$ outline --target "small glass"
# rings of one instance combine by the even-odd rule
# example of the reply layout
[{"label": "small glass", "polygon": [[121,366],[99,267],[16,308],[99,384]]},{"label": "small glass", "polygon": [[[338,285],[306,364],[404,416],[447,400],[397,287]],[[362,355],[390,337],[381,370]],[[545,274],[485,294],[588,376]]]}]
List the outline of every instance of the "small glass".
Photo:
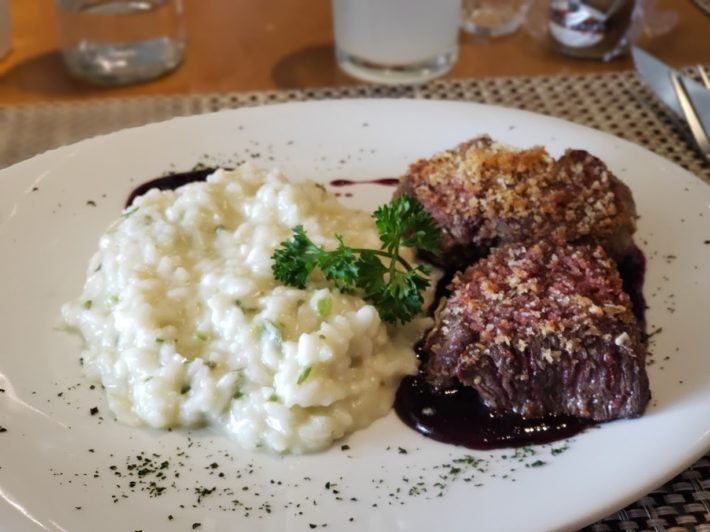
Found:
[{"label": "small glass", "polygon": [[463,0],[462,13],[462,26],[466,31],[478,35],[496,37],[510,34],[517,30],[524,20],[532,0]]},{"label": "small glass", "polygon": [[551,0],[549,8],[549,21],[548,26],[553,46],[557,51],[570,56],[588,59],[599,59],[607,61],[625,52],[628,48],[630,37],[630,30],[635,10],[639,2],[635,0]]},{"label": "small glass", "polygon": [[78,78],[101,85],[121,85],[153,79],[174,70],[182,62],[185,44],[185,32],[182,0],[56,0],[61,49],[63,58],[70,72]]},{"label": "small glass", "polygon": [[449,71],[456,61],[458,53],[458,33],[460,22],[461,0],[332,0],[336,58],[339,66],[350,75],[366,81],[391,84],[404,83],[421,83],[438,77]]}]

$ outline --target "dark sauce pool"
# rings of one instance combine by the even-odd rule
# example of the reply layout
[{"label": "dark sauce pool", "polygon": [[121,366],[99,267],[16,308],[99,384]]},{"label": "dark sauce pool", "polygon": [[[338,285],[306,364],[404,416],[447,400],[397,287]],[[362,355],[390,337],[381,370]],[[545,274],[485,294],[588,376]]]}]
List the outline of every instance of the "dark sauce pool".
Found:
[{"label": "dark sauce pool", "polygon": [[[444,392],[434,391],[421,374],[404,378],[397,391],[394,408],[400,419],[411,428],[434,440],[478,450],[486,450],[548,443],[571,437],[594,425],[593,422],[569,416],[549,416],[537,419],[530,419],[510,414],[493,414],[483,403],[474,389],[462,387]],[[634,248],[618,265],[625,291],[630,295],[634,312],[644,330],[645,301],[642,292],[646,259],[639,248]],[[216,168],[201,168],[186,172],[172,174],[145,182],[134,189],[126,200],[126,207],[130,206],[135,198],[154,188],[165,190],[175,189],[192,182],[204,181]],[[336,179],[329,182],[334,188],[364,184],[376,184],[386,186],[396,186],[400,180],[396,178],[381,178],[365,181],[356,181]],[[437,287],[437,299],[447,293],[445,289],[452,277],[453,273],[446,273]],[[417,352],[423,367],[425,355],[418,347]]]},{"label": "dark sauce pool", "polygon": [[490,412],[473,389],[463,387],[443,393],[432,390],[423,377],[419,375],[404,378],[398,389],[395,402],[395,412],[405,424],[424,435],[435,440],[478,450],[485,450],[548,443],[571,437],[593,425],[592,422],[568,416],[550,416],[540,419],[528,419],[511,414],[499,415]]},{"label": "dark sauce pool", "polygon": [[397,186],[400,182],[400,178],[388,178],[379,178],[367,180],[359,180],[337,179],[332,180],[328,183],[334,187],[342,187],[359,185],[368,184],[372,184],[386,186]]},{"label": "dark sauce pool", "polygon": [[[411,428],[434,440],[478,450],[486,450],[548,443],[572,437],[596,423],[570,416],[548,416],[536,419],[528,419],[518,415],[492,413],[483,403],[475,390],[467,387],[461,387],[443,392],[434,390],[425,380],[421,372],[417,375],[404,378],[397,391],[394,408],[400,419]],[[645,325],[644,315],[645,305],[642,290],[645,271],[645,258],[640,249],[634,248],[618,265],[625,291],[629,294],[634,312],[644,331]],[[437,288],[437,298],[447,293],[445,287],[450,282],[451,274],[446,274]],[[426,362],[426,356],[418,345],[417,352],[422,368]]]},{"label": "dark sauce pool", "polygon": [[217,168],[200,168],[191,171],[176,173],[150,180],[136,187],[128,196],[125,206],[128,207],[132,204],[135,198],[144,194],[152,189],[167,190],[173,190],[192,182],[205,181],[208,176],[214,172]]}]

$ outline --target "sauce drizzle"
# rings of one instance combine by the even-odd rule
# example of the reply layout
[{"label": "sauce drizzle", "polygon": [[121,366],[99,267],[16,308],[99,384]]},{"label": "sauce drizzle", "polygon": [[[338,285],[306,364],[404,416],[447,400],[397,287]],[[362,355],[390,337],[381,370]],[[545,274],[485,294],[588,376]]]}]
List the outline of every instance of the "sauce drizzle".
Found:
[{"label": "sauce drizzle", "polygon": [[139,185],[131,192],[126,201],[125,206],[127,209],[132,204],[136,197],[140,196],[152,189],[167,190],[173,190],[192,182],[205,181],[208,176],[217,170],[216,168],[209,168],[205,167],[185,172],[181,172],[168,175],[150,180]]},{"label": "sauce drizzle", "polygon": [[[203,181],[218,168],[206,167],[189,171],[176,173],[150,180],[138,186],[132,191],[127,200],[125,206],[129,207],[136,198],[154,188],[161,190],[173,190],[192,182]],[[399,185],[399,178],[391,178],[385,177],[375,179],[363,180],[334,179],[328,183],[333,187],[345,187],[366,184],[372,184],[391,187]],[[346,193],[345,197],[351,197],[351,193]]]},{"label": "sauce drizzle", "polygon": [[384,186],[397,186],[400,182],[400,178],[394,178],[382,177],[384,178],[379,178],[367,180],[359,180],[337,179],[332,180],[328,183],[334,187],[339,187],[352,186],[366,184],[372,184]]}]

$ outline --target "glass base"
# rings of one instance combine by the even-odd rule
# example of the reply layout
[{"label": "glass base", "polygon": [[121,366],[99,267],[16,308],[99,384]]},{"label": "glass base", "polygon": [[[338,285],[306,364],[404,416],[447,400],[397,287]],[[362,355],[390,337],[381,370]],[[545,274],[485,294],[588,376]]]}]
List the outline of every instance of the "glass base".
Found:
[{"label": "glass base", "polygon": [[157,78],[170,72],[179,66],[183,59],[184,41],[176,39],[165,37],[136,43],[107,44],[84,41],[78,48],[63,51],[63,57],[70,72],[76,77],[88,82],[104,86],[130,84]]},{"label": "glass base", "polygon": [[336,47],[336,59],[340,68],[348,74],[354,77],[365,81],[384,84],[418,84],[426,82],[446,74],[454,66],[459,52],[456,47],[449,51],[429,60],[405,65],[395,65],[381,64],[359,58]]},{"label": "glass base", "polygon": [[520,22],[516,20],[500,26],[494,26],[478,25],[470,21],[464,21],[462,25],[463,29],[469,33],[476,35],[487,37],[500,37],[511,34],[518,30]]},{"label": "glass base", "polygon": [[472,9],[468,11],[464,10],[462,21],[462,28],[471,34],[490,37],[498,37],[514,33],[520,26],[524,20],[528,10],[528,3],[523,3],[522,7],[484,7]]}]

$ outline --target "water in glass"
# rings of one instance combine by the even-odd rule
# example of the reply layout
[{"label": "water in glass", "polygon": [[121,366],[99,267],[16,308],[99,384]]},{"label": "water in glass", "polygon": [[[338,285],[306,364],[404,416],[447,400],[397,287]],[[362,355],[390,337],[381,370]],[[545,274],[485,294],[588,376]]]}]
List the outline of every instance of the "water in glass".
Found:
[{"label": "water in glass", "polygon": [[456,60],[458,48],[457,40],[461,5],[461,0],[333,0],[333,15],[336,46],[336,55],[339,65],[347,72],[357,77],[370,81],[390,83],[421,82],[441,75],[450,69]]},{"label": "water in glass", "polygon": [[176,68],[182,60],[185,43],[185,34],[182,7],[182,0],[57,0],[59,28],[63,57],[71,73],[83,79],[100,84],[123,84],[152,79]]}]

